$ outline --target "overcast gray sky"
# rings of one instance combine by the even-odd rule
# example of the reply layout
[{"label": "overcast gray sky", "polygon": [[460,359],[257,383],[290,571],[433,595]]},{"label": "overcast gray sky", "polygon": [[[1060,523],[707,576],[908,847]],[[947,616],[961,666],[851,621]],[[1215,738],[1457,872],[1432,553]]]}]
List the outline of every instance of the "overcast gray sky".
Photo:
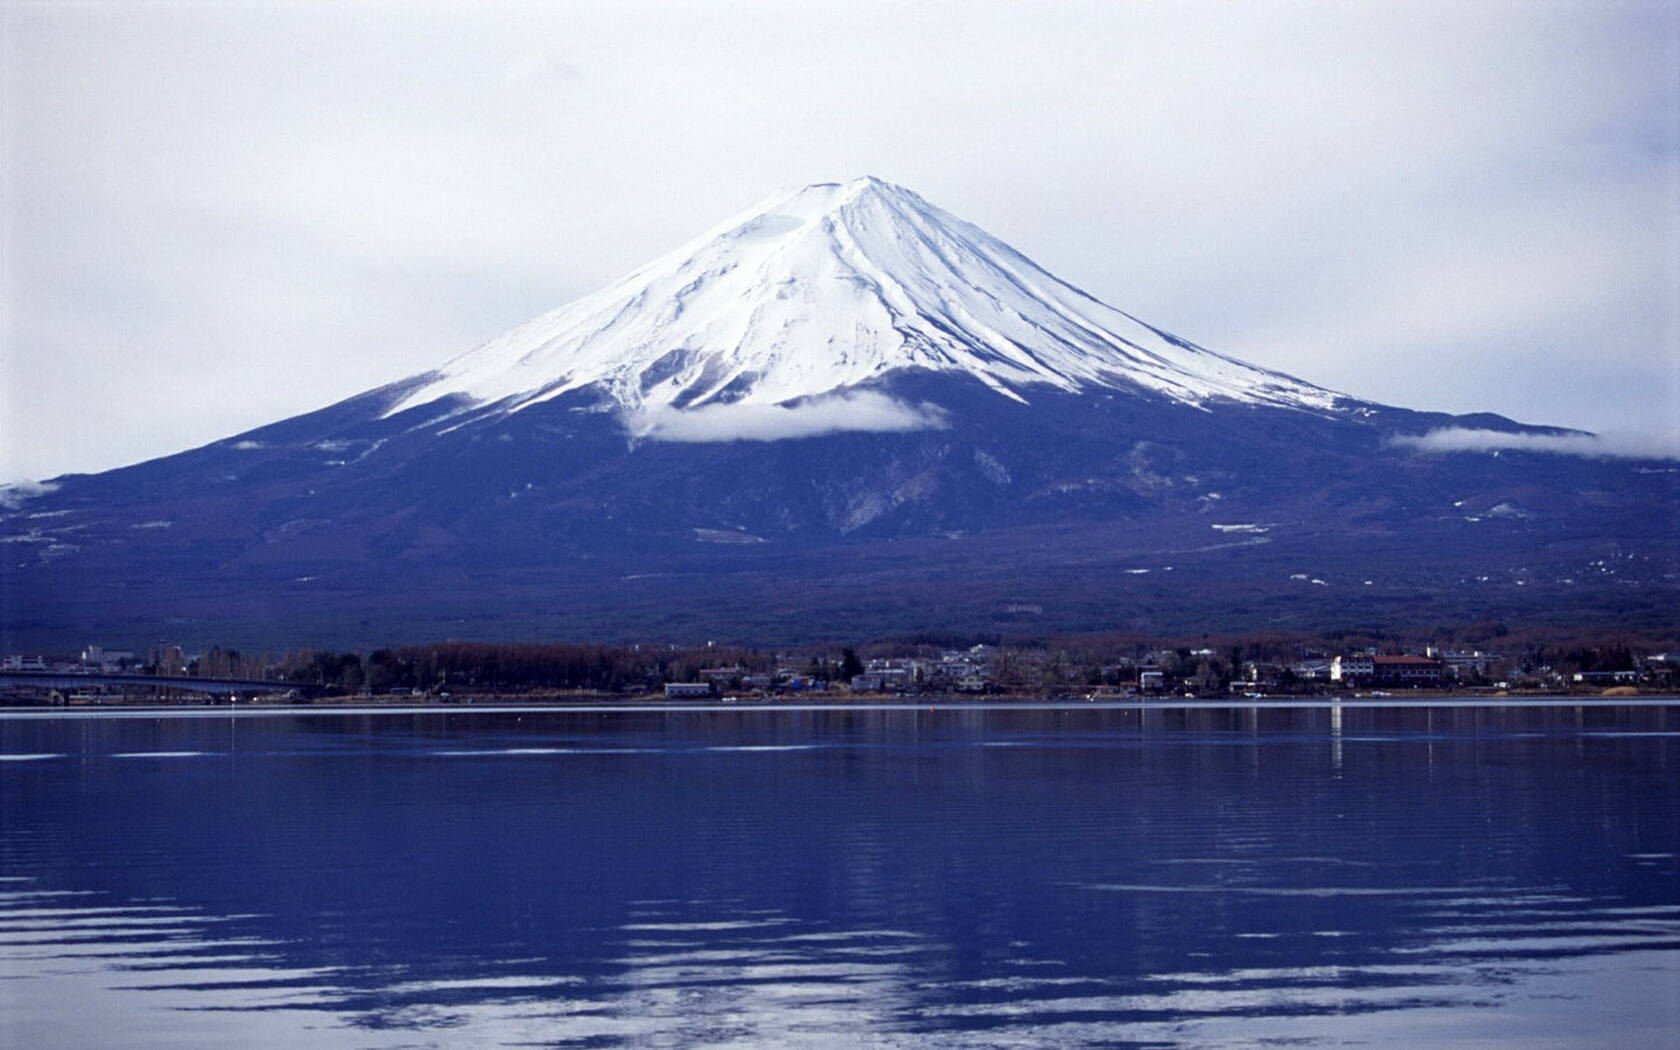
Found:
[{"label": "overcast gray sky", "polygon": [[215,440],[422,370],[610,280],[782,187],[876,173],[978,224],[1108,303],[1211,348],[1376,401],[1599,429],[1680,426],[1680,3],[969,3],[4,4],[0,261],[0,479],[103,469]]}]

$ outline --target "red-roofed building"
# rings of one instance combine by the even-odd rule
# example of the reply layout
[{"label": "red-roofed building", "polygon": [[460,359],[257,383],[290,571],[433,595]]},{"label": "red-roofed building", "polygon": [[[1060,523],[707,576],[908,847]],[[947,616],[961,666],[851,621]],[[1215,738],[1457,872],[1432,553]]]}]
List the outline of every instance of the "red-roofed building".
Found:
[{"label": "red-roofed building", "polygon": [[1377,684],[1407,686],[1439,686],[1444,679],[1445,666],[1441,660],[1424,656],[1393,654],[1356,654],[1349,656],[1339,656],[1333,661],[1331,677],[1335,680],[1355,684]]},{"label": "red-roofed building", "polygon": [[1372,655],[1372,682],[1405,686],[1439,686],[1444,679],[1444,664],[1440,660],[1424,656],[1406,655]]}]

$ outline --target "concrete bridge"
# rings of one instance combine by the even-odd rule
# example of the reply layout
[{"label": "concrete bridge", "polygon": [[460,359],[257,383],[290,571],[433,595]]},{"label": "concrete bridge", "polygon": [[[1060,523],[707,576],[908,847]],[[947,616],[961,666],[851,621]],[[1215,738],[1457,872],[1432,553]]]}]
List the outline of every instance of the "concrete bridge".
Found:
[{"label": "concrete bridge", "polygon": [[305,696],[313,695],[319,687],[292,682],[187,676],[110,673],[88,673],[0,670],[0,687],[28,687],[55,690],[72,690],[98,686],[164,688],[222,695],[284,692],[294,690]]}]

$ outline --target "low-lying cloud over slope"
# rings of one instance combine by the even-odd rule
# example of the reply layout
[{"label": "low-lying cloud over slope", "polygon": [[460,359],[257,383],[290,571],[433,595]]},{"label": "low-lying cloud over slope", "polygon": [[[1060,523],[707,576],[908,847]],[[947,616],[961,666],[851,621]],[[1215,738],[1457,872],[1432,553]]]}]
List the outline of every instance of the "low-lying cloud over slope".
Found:
[{"label": "low-lying cloud over slope", "polygon": [[860,391],[816,398],[790,405],[739,404],[708,404],[694,409],[648,408],[624,414],[624,427],[636,438],[658,441],[697,443],[741,441],[772,441],[820,436],[840,432],[902,432],[946,427],[945,411],[930,403],[912,405],[873,391]]},{"label": "low-lying cloud over slope", "polygon": [[1635,432],[1575,433],[1549,434],[1517,433],[1459,427],[1435,429],[1422,435],[1396,437],[1393,443],[1430,452],[1491,452],[1504,450],[1553,453],[1598,458],[1680,459],[1680,429]]}]

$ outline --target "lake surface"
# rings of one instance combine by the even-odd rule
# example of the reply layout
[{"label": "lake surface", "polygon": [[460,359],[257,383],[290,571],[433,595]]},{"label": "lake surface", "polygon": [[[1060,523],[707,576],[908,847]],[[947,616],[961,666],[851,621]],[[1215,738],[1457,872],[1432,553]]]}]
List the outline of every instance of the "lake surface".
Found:
[{"label": "lake surface", "polygon": [[1680,704],[1613,707],[962,708],[395,712],[0,714],[0,1043],[8,1047],[978,1047],[1246,1047],[1250,1046],[1617,1047],[1674,1045],[1680,1014]]}]

